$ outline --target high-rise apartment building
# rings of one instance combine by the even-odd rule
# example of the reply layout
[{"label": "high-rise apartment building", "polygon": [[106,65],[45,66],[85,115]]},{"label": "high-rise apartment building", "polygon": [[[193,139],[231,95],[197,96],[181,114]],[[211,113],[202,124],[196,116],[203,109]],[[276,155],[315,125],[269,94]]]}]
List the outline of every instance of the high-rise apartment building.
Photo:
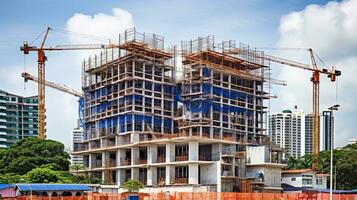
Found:
[{"label": "high-rise apartment building", "polygon": [[295,157],[299,157],[305,154],[305,116],[303,112],[296,109],[292,111],[290,110],[285,110],[279,113],[273,113],[268,116],[268,132],[272,142],[273,143],[278,145],[286,151],[284,155],[285,159],[291,156]]},{"label": "high-rise apartment building", "polygon": [[[71,152],[72,152],[83,144],[84,138],[84,134],[83,127],[80,126],[80,123],[78,119],[78,122],[77,127],[72,130],[71,139]],[[81,155],[71,155],[71,163],[72,165],[75,164],[83,165],[83,156]]]},{"label": "high-rise apartment building", "polygon": [[[164,49],[164,38],[156,34],[140,33],[131,28],[119,37],[119,51],[108,51],[84,62],[83,71],[83,88],[85,95],[85,111],[84,140],[82,144],[74,148],[73,155],[82,155],[85,170],[108,184],[117,184],[120,188],[128,178],[140,180],[146,187],[146,191],[156,192],[164,189],[168,191],[238,191],[241,184],[245,184],[247,180],[255,180],[261,190],[268,186],[272,190],[280,191],[280,172],[283,165],[279,163],[281,157],[278,150],[271,155],[272,148],[268,147],[264,124],[265,107],[262,100],[269,98],[264,89],[264,64],[257,52],[245,46],[236,47],[232,42],[219,45],[214,43],[213,37],[200,38],[182,43],[183,80],[175,80],[177,68],[176,48]],[[230,50],[239,52],[238,56],[223,53]],[[275,176],[274,179],[264,179],[264,176]]]},{"label": "high-rise apartment building", "polygon": [[[276,144],[280,145],[280,147],[285,149],[285,159],[292,156],[297,158],[306,154],[313,154],[313,113],[305,113],[302,111],[297,109],[296,105],[293,111],[289,110],[285,110],[281,112],[273,113],[269,114],[268,119],[268,132],[272,142]],[[331,143],[331,133],[333,125],[333,116],[331,119],[330,111],[323,111],[322,115],[319,116],[319,150],[329,150]]]},{"label": "high-rise apartment building", "polygon": [[6,92],[7,91],[0,90],[0,147],[3,148],[9,147],[12,144],[26,137],[36,137],[38,134],[38,123],[37,125],[38,117],[38,100],[37,96],[24,97]]},{"label": "high-rise apartment building", "polygon": [[331,111],[323,111],[321,116],[320,117],[320,149],[323,150],[331,150],[331,145],[333,145],[333,141],[332,140],[334,136],[333,134],[334,130],[334,118],[332,115]]}]

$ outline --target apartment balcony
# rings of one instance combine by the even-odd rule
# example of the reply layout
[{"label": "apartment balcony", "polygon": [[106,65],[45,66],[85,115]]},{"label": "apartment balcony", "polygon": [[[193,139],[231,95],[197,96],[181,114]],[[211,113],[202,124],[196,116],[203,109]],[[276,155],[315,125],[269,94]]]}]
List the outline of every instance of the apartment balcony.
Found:
[{"label": "apartment balcony", "polygon": [[225,170],[221,172],[221,176],[233,176],[233,172],[231,171],[232,170],[228,171]]},{"label": "apartment balcony", "polygon": [[113,147],[116,145],[115,142],[116,141],[106,141],[102,143],[102,147],[104,148]]},{"label": "apartment balcony", "polygon": [[182,178],[175,178],[174,183],[175,184],[188,184],[188,178],[186,177]]},{"label": "apartment balcony", "polygon": [[157,163],[165,163],[166,161],[166,156],[165,155],[161,155],[157,157]]},{"label": "apartment balcony", "polygon": [[107,165],[107,166],[112,167],[116,167],[116,160],[111,159]]},{"label": "apartment balcony", "polygon": [[206,138],[210,138],[210,134],[208,133],[202,133],[202,137]]},{"label": "apartment balcony", "polygon": [[120,163],[121,166],[127,166],[131,165],[131,159],[122,159]]},{"label": "apartment balcony", "polygon": [[101,168],[102,166],[102,160],[96,160],[98,161],[94,163],[94,168]]},{"label": "apartment balcony", "polygon": [[89,150],[89,146],[88,145],[84,145],[82,146],[74,147],[73,150],[75,152],[77,152]]},{"label": "apartment balcony", "polygon": [[135,163],[137,165],[147,164],[148,163],[147,159],[141,158],[143,159],[137,159]]},{"label": "apartment balcony", "polygon": [[234,141],[233,138],[233,136],[231,135],[225,135],[227,136],[223,136],[223,140],[228,141]]},{"label": "apartment balcony", "polygon": [[188,161],[188,155],[178,155],[176,156],[175,157],[175,161],[179,162],[180,161]]}]

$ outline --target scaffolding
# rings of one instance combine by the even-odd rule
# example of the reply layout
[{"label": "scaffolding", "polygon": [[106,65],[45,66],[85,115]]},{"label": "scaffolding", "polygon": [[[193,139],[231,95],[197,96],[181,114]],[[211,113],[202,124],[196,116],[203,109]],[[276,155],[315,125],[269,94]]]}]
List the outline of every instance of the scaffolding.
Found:
[{"label": "scaffolding", "polygon": [[[266,106],[264,106],[263,100],[268,99],[267,92],[264,91],[264,82],[270,80],[270,74],[265,71],[269,67],[264,65],[263,53],[250,48],[249,46],[241,44],[237,47],[235,41],[223,41],[222,43],[216,44],[213,36],[207,36],[188,41],[182,41],[181,46],[182,50],[184,78],[181,82],[181,100],[184,106],[183,111],[184,117],[176,119],[181,125],[179,128],[183,134],[194,136],[204,136],[215,139],[220,139],[245,143],[255,143],[262,138],[266,129],[264,118]],[[232,51],[239,51],[238,56],[233,56],[229,54]]]}]

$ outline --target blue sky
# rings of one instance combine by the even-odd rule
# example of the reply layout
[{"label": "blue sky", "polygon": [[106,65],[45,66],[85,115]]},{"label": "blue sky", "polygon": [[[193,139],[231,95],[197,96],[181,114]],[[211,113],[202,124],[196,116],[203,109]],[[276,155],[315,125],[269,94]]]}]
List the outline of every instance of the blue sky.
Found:
[{"label": "blue sky", "polygon": [[[182,40],[188,40],[198,36],[215,35],[217,40],[226,40],[233,39],[253,46],[264,47],[289,46],[290,37],[292,47],[305,47],[314,44],[314,48],[323,52],[322,56],[328,57],[331,53],[325,50],[333,47],[336,43],[329,43],[329,38],[337,38],[339,32],[323,37],[327,41],[320,41],[322,45],[307,41],[319,41],[320,36],[307,34],[320,24],[319,20],[329,13],[333,14],[340,11],[348,17],[341,17],[341,24],[345,19],[355,20],[357,17],[346,10],[355,0],[333,3],[326,1],[303,1],[293,0],[281,1],[277,0],[223,1],[192,1],[186,0],[174,1],[162,0],[144,1],[80,0],[72,1],[64,0],[60,1],[52,0],[2,0],[0,6],[0,88],[12,92],[28,95],[36,94],[36,86],[32,83],[28,83],[25,90],[19,73],[25,69],[36,74],[36,59],[35,54],[27,56],[24,66],[24,57],[19,48],[24,40],[31,41],[49,25],[58,29],[68,29],[68,22],[77,12],[94,17],[98,12],[111,17],[113,8],[120,8],[129,12],[133,19],[135,25],[139,31],[156,33],[164,36],[166,44],[178,44]],[[48,137],[69,144],[70,132],[75,125],[76,112],[76,98],[52,90],[47,88],[47,127]],[[79,90],[80,86],[80,60],[77,53],[67,52],[48,53],[47,72],[47,78],[52,81],[68,85]],[[299,90],[301,83],[293,78],[297,76],[278,68],[273,73],[276,77],[286,80],[291,78],[292,86],[275,92],[283,99],[274,100],[272,111],[279,111],[285,107],[293,108],[296,103],[304,110],[310,111],[311,98],[310,89],[301,89],[302,98],[294,96],[295,90]],[[341,137],[336,140],[337,145],[343,145],[352,137],[357,137],[352,125],[357,119],[354,115],[355,109],[347,109],[340,117],[349,120],[340,120],[337,129],[341,131]],[[68,35],[51,32],[48,39],[48,45],[59,44],[67,44],[73,42]],[[354,56],[344,54],[335,59],[325,59],[333,64],[347,63],[351,65],[355,63]],[[326,102],[322,102],[322,106],[326,107],[333,102],[333,95],[330,90],[330,94],[326,94]],[[350,80],[353,86],[344,86],[343,82],[340,86],[353,93],[357,87],[354,81]],[[354,47],[347,46],[352,41],[346,41],[346,45],[340,47],[355,53]],[[330,33],[329,28],[322,27],[318,31]],[[342,94],[341,99],[351,99],[352,96]],[[311,86],[306,80],[302,88]],[[352,106],[352,102],[346,101],[347,106]],[[321,87],[321,91],[330,89]],[[298,54],[292,57],[301,58]],[[88,56],[82,52],[81,56]],[[326,87],[334,87],[332,84]],[[304,76],[308,80],[309,76]]]}]

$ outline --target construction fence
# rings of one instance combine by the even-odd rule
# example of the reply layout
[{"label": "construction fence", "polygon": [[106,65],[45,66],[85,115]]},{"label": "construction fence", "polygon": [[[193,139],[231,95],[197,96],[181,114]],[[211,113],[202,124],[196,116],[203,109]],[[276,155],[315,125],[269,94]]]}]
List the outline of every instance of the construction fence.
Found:
[{"label": "construction fence", "polygon": [[[329,193],[315,193],[317,192],[309,193],[245,193],[234,193],[224,192],[220,193],[214,192],[178,192],[174,193],[158,193],[152,194],[144,193],[140,193],[137,195],[139,200],[329,200],[330,198]],[[3,200],[124,200],[128,199],[128,193],[111,194],[101,193],[90,193],[84,196],[60,196],[56,197],[30,196],[23,196],[11,198],[3,198]],[[333,200],[357,200],[357,194],[333,194]]]}]

